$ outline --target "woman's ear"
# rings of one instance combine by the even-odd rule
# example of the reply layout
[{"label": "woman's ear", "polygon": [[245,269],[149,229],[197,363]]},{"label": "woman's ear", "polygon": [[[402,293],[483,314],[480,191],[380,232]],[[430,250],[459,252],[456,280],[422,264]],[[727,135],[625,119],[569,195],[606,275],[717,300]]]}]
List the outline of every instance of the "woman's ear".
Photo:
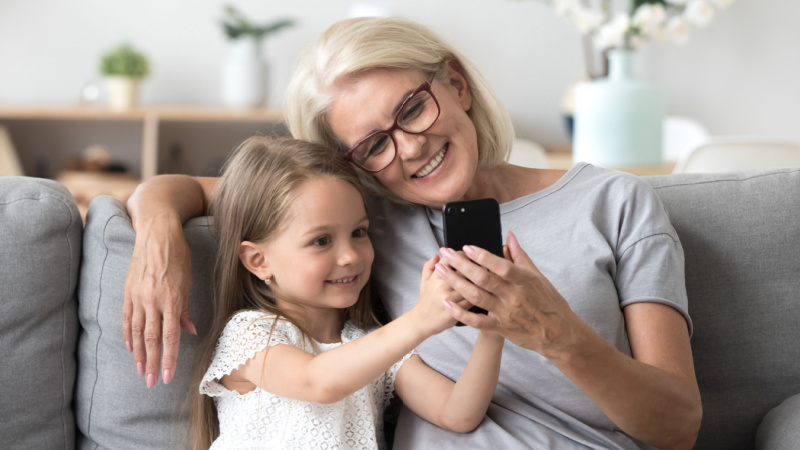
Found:
[{"label": "woman's ear", "polygon": [[269,261],[266,254],[265,249],[261,246],[252,242],[245,241],[240,244],[239,251],[239,257],[246,269],[262,280],[273,276],[269,265]]},{"label": "woman's ear", "polygon": [[457,59],[453,58],[447,61],[448,77],[450,84],[456,91],[461,104],[465,111],[469,111],[471,107],[471,91],[470,86],[464,74],[464,69],[460,62]]}]

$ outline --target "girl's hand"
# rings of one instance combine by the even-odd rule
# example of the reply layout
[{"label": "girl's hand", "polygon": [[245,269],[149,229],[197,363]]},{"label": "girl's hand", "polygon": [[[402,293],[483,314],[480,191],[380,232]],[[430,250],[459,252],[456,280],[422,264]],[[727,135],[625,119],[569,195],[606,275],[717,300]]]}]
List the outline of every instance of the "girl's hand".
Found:
[{"label": "girl's hand", "polygon": [[188,298],[191,287],[191,267],[190,252],[184,237],[180,220],[174,217],[160,216],[137,227],[135,246],[125,282],[123,312],[123,337],[129,350],[134,353],[134,359],[139,376],[145,376],[148,388],[152,387],[158,379],[161,365],[161,375],[165,384],[169,383],[175,373],[180,340],[181,328],[196,335],[196,328],[189,318],[188,307]]},{"label": "girl's hand", "polygon": [[513,233],[509,232],[506,245],[504,249],[505,259],[473,246],[465,246],[462,253],[447,249],[442,250],[444,260],[457,271],[447,268],[444,278],[451,287],[471,303],[487,310],[489,315],[474,314],[457,304],[449,309],[451,316],[472,327],[496,332],[515,344],[537,352],[550,359],[570,353],[586,324],[570,309],[567,302],[539,270],[520,246]]},{"label": "girl's hand", "polygon": [[435,335],[455,325],[456,322],[446,308],[444,302],[459,303],[467,308],[471,307],[464,300],[462,296],[452,288],[442,278],[439,271],[436,267],[441,265],[439,255],[435,255],[426,262],[423,268],[420,289],[420,298],[417,305],[410,311],[416,315],[418,323],[424,326],[427,335]]}]

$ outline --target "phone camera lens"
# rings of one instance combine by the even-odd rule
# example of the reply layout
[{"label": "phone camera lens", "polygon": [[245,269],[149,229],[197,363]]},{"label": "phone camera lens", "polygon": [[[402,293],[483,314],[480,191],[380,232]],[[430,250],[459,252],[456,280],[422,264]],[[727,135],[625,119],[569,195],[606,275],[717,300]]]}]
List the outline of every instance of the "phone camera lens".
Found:
[{"label": "phone camera lens", "polygon": [[455,212],[455,208],[451,207],[448,207],[446,211],[448,215],[453,215]]}]

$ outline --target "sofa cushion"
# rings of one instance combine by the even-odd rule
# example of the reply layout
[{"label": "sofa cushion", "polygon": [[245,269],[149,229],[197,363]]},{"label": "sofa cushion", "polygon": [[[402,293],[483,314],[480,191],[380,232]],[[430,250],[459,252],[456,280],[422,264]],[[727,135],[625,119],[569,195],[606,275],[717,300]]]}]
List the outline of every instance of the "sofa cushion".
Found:
[{"label": "sofa cushion", "polygon": [[76,370],[75,352],[78,329],[76,288],[81,255],[82,222],[73,198],[63,186],[51,180],[22,177],[0,177],[0,378],[3,382],[0,386],[0,435],[3,448],[73,449],[75,440],[75,421],[71,406]]},{"label": "sofa cushion", "polygon": [[756,437],[756,450],[796,450],[800,444],[800,393],[798,393],[771,410],[764,418],[759,426]]},{"label": "sofa cushion", "polygon": [[791,395],[800,392],[800,354],[797,349],[800,342],[800,199],[800,168],[788,170],[726,174],[689,174],[646,177],[663,201],[684,248],[689,311],[694,324],[694,334],[691,342],[704,413],[696,449],[750,448],[754,445],[757,427],[766,413]]},{"label": "sofa cushion", "polygon": [[[188,410],[186,405],[193,363],[201,338],[182,332],[177,369],[172,382],[166,386],[160,382],[153,388],[148,390],[144,379],[137,376],[132,354],[128,352],[122,337],[122,309],[125,278],[133,248],[135,235],[124,205],[112,197],[102,196],[93,200],[88,210],[84,240],[84,257],[81,271],[79,316],[82,329],[78,347],[80,370],[76,387],[76,417],[80,435],[80,448],[87,449],[105,448],[172,449],[191,447],[188,437]],[[187,222],[184,231],[191,250],[193,284],[191,294],[190,315],[200,335],[211,326],[211,276],[216,247],[210,218],[200,218]]]}]

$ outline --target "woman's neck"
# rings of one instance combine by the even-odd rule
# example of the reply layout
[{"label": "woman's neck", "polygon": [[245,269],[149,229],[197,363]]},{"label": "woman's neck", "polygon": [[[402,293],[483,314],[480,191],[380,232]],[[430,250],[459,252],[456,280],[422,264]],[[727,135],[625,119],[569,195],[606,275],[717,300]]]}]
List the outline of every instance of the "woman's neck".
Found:
[{"label": "woman's neck", "polygon": [[541,190],[546,188],[553,184],[566,173],[562,170],[534,169],[503,163],[493,167],[479,167],[476,172],[472,183],[462,199],[467,200],[486,198],[494,198],[500,203],[505,203]]}]

